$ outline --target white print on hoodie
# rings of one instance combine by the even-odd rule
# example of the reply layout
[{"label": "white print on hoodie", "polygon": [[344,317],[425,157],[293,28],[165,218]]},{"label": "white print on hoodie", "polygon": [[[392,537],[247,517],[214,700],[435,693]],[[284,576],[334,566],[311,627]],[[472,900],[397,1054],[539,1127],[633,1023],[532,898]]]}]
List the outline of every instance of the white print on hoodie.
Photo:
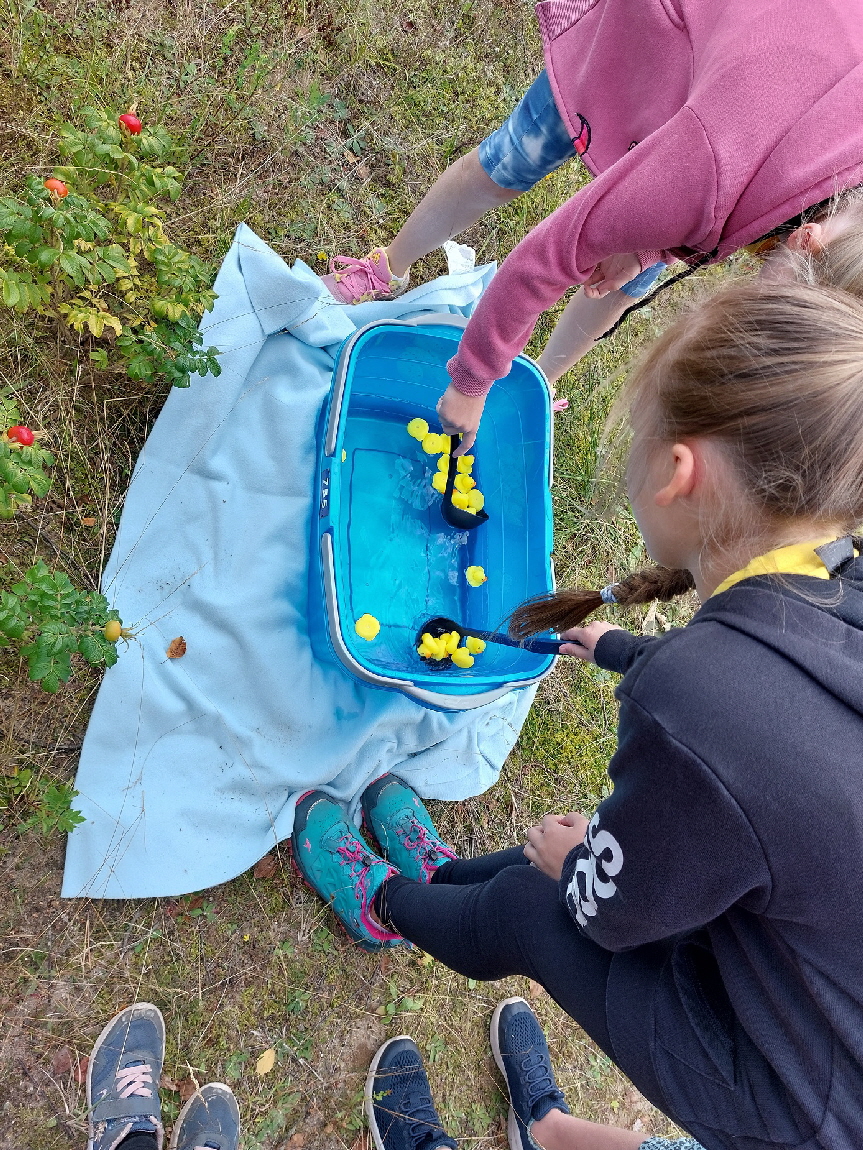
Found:
[{"label": "white print on hoodie", "polygon": [[585,858],[578,859],[567,893],[575,909],[575,917],[579,925],[586,926],[588,917],[596,916],[598,908],[596,898],[611,898],[618,888],[612,879],[620,872],[623,864],[623,852],[617,840],[607,831],[599,829],[598,814],[595,814],[588,826],[583,844],[592,852]]}]

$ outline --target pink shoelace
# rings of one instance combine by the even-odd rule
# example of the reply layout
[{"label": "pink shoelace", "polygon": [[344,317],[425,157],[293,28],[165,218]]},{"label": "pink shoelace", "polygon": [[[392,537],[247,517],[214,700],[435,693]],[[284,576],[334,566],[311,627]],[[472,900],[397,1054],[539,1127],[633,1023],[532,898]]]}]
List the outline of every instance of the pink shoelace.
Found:
[{"label": "pink shoelace", "polygon": [[400,936],[378,926],[369,915],[368,876],[372,857],[362,843],[353,836],[346,834],[339,841],[337,852],[344,862],[349,866],[351,881],[355,884],[360,900],[360,916],[363,923],[373,936],[386,941]]},{"label": "pink shoelace", "polygon": [[[440,856],[441,860],[454,859],[458,856],[439,842],[433,841],[427,828],[415,818],[410,821],[397,826],[396,831],[405,848],[413,852],[433,852]],[[440,865],[424,857],[422,864],[424,872],[429,875]]]},{"label": "pink shoelace", "polygon": [[116,1076],[116,1088],[122,1100],[134,1096],[153,1097],[153,1077],[151,1065],[143,1063],[118,1070]]}]

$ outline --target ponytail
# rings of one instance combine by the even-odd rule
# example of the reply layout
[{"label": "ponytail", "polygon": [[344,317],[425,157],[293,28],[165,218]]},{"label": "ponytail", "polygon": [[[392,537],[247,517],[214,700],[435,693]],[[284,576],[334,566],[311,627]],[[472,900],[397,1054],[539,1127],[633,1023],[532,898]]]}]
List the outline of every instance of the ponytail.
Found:
[{"label": "ponytail", "polygon": [[664,568],[656,566],[636,572],[600,591],[582,590],[566,590],[541,595],[525,602],[515,609],[509,619],[508,631],[513,638],[522,639],[547,631],[561,632],[581,624],[588,615],[608,603],[629,606],[651,602],[657,600],[666,602],[695,588],[694,580],[689,570]]}]

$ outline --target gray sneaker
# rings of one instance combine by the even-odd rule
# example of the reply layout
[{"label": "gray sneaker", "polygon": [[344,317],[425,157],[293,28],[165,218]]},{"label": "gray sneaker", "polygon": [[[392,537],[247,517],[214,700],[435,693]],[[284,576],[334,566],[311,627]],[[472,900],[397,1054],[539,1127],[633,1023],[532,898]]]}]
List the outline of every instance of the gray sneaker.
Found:
[{"label": "gray sneaker", "polygon": [[157,1007],[148,1003],[137,1003],[120,1012],[105,1027],[93,1047],[87,1073],[87,1093],[89,1134],[88,1150],[115,1150],[128,1135],[137,1132],[151,1136],[157,1150],[162,1150],[163,1132],[158,1087],[164,1058],[165,1030],[163,1018]]},{"label": "gray sneaker", "polygon": [[238,1105],[230,1088],[220,1083],[212,1083],[203,1086],[186,1102],[175,1123],[169,1150],[239,1150],[240,1118]]}]

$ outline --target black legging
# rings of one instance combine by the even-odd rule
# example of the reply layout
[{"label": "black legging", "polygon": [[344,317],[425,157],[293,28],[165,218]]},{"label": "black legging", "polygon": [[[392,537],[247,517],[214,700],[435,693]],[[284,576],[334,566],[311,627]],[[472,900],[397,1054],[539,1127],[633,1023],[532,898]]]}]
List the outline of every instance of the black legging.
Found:
[{"label": "black legging", "polygon": [[454,970],[477,980],[489,981],[512,975],[525,975],[542,984],[565,1011],[572,1016],[609,1056],[613,1056],[606,1020],[604,997],[612,955],[584,937],[559,899],[557,883],[529,864],[520,846],[470,860],[449,861],[436,870],[429,886],[394,875],[380,892],[374,907],[395,930]]},{"label": "black legging", "polygon": [[[633,1081],[645,1096],[711,1150],[775,1150],[791,1144],[800,1150],[820,1150],[820,1144],[795,1110],[771,1067],[764,1060],[736,1020],[731,1021],[728,1037],[736,1052],[735,1089],[705,1071],[705,1051],[682,1006],[678,1012],[666,996],[663,1017],[653,1013],[657,982],[668,971],[675,940],[650,944],[616,955],[584,936],[559,898],[558,884],[528,863],[520,846],[475,859],[448,861],[435,872],[429,885],[394,875],[381,888],[374,901],[374,911],[395,930],[462,975],[486,981],[519,974],[535,979]],[[653,1063],[657,1045],[667,1077],[672,1072],[676,1094],[673,1108],[661,1086]],[[682,1098],[687,1117],[675,1113]]]}]

